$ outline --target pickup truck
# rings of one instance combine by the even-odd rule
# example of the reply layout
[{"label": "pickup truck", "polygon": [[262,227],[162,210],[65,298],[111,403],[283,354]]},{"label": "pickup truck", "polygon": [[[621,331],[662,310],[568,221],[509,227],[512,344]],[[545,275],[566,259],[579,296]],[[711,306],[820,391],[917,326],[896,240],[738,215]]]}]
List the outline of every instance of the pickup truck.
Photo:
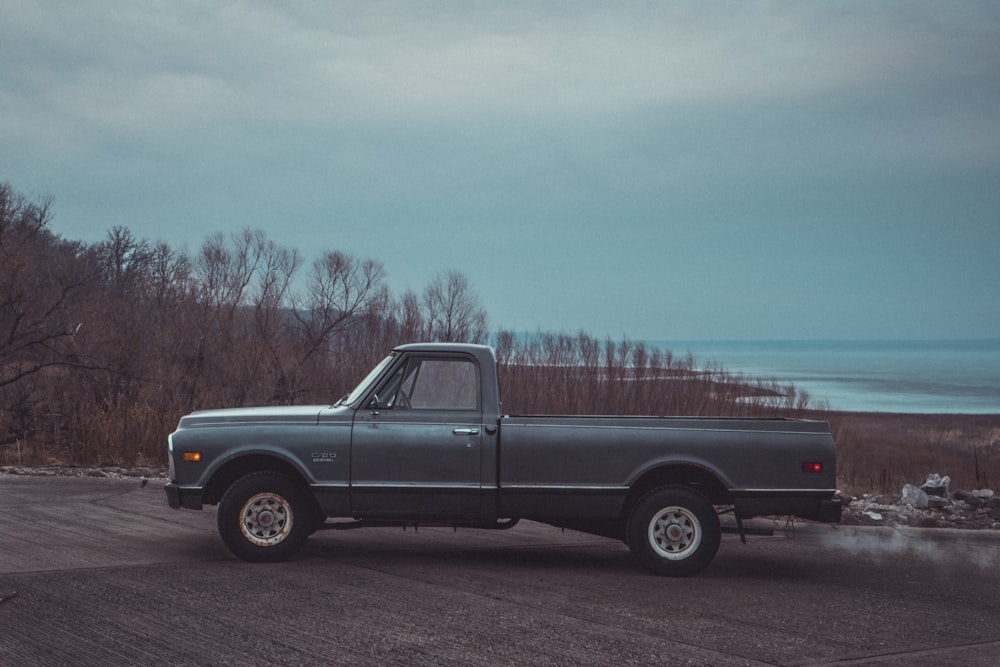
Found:
[{"label": "pickup truck", "polygon": [[719,513],[732,511],[743,536],[743,519],[763,515],[794,516],[826,522],[839,522],[841,509],[836,499],[835,446],[826,422],[788,419],[592,416],[509,416],[502,412],[497,362],[493,349],[482,345],[428,343],[397,346],[353,391],[332,405],[203,410],[184,416],[169,438],[170,479],[165,488],[170,507],[194,509],[216,504],[219,537],[236,557],[255,562],[288,560],[318,528],[436,525],[504,529],[524,519],[622,540],[645,568],[657,575],[686,576],[699,572],[713,560],[722,539]]}]

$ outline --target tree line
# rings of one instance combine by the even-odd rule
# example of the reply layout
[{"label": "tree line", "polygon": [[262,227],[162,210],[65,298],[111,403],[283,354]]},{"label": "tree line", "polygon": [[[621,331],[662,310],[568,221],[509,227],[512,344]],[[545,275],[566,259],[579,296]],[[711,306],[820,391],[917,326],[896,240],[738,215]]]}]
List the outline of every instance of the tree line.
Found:
[{"label": "tree line", "polygon": [[311,262],[256,230],[208,236],[195,253],[139,238],[124,226],[111,228],[103,241],[91,244],[64,239],[50,229],[52,202],[47,198],[31,198],[0,182],[0,464],[166,465],[166,437],[181,415],[199,408],[332,402],[349,390],[391,347],[404,342],[429,341],[491,343],[498,350],[506,411],[513,413],[693,414],[754,415],[805,409],[809,397],[784,386],[697,367],[694,359],[638,343],[597,339],[584,333],[519,335],[507,330],[490,334],[487,314],[467,277],[457,270],[441,270],[421,292],[391,293],[383,263],[338,250],[326,250]]}]

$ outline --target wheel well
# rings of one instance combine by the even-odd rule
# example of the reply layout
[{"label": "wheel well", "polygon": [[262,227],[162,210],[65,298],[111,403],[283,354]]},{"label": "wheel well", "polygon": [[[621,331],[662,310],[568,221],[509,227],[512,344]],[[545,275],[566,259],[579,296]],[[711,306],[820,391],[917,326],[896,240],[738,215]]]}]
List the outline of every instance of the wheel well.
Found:
[{"label": "wheel well", "polygon": [[279,458],[262,454],[253,454],[240,457],[226,463],[214,473],[205,488],[203,494],[203,503],[209,505],[218,504],[226,490],[236,481],[246,475],[254,472],[265,471],[279,472],[309,491],[308,483],[293,465]]},{"label": "wheel well", "polygon": [[733,501],[725,485],[712,472],[696,466],[683,464],[660,467],[646,473],[635,482],[631,487],[622,512],[626,517],[635,505],[649,492],[661,486],[670,485],[684,486],[693,489],[706,497],[712,505],[731,505]]}]

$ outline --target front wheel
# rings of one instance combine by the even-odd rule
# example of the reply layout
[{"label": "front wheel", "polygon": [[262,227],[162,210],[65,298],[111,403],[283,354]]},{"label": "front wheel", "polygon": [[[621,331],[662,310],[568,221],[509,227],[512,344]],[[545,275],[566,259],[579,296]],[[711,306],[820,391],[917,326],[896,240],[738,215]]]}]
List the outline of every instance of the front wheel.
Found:
[{"label": "front wheel", "polygon": [[235,556],[250,562],[277,562],[287,560],[302,546],[312,531],[314,520],[308,496],[299,485],[283,475],[271,472],[256,472],[242,477],[228,488],[219,504],[217,512],[217,525],[221,539]]},{"label": "front wheel", "polygon": [[627,544],[640,563],[654,574],[666,576],[690,576],[704,569],[714,558],[721,540],[721,532],[718,517],[713,507],[704,496],[688,488],[677,486],[667,486],[654,490],[642,498],[629,516],[627,528]]}]

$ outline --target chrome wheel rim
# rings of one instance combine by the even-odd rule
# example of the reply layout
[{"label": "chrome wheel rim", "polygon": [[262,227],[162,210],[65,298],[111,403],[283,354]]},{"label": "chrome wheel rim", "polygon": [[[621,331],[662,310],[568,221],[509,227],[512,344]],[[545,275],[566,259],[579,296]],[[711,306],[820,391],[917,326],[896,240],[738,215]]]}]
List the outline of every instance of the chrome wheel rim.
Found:
[{"label": "chrome wheel rim", "polygon": [[651,520],[648,527],[648,540],[651,547],[658,556],[670,560],[680,560],[688,557],[699,547],[702,537],[702,531],[700,523],[695,515],[689,510],[683,507],[671,506],[663,509],[656,513]]},{"label": "chrome wheel rim", "polygon": [[290,534],[293,523],[293,513],[290,505],[281,495],[266,492],[254,495],[245,502],[240,513],[240,524],[241,532],[247,540],[258,546],[273,546],[280,543]]}]

